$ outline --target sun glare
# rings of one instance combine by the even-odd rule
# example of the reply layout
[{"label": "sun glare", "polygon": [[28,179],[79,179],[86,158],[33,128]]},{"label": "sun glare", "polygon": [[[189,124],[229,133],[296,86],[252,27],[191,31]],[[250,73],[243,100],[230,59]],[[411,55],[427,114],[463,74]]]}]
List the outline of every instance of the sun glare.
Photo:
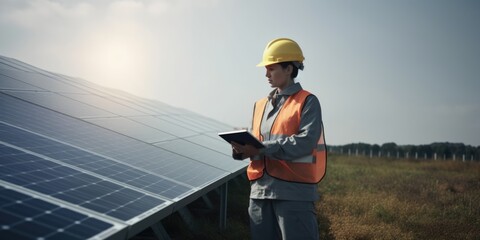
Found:
[{"label": "sun glare", "polygon": [[134,36],[126,36],[123,34],[120,36],[111,36],[95,39],[87,48],[86,54],[87,64],[85,71],[88,79],[104,86],[112,88],[119,89],[138,94],[145,92],[147,87],[146,86],[148,67],[146,58],[148,57],[146,49],[145,42]]}]

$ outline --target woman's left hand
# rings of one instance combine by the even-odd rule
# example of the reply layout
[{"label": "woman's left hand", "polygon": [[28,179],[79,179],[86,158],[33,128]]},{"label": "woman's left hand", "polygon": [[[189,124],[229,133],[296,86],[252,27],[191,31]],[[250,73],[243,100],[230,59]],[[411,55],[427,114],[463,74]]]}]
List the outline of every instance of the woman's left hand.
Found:
[{"label": "woman's left hand", "polygon": [[259,155],[260,151],[252,145],[248,144],[244,145],[234,142],[231,143],[233,151],[233,152],[237,154],[243,154],[241,155],[245,158],[250,157],[257,155]]}]

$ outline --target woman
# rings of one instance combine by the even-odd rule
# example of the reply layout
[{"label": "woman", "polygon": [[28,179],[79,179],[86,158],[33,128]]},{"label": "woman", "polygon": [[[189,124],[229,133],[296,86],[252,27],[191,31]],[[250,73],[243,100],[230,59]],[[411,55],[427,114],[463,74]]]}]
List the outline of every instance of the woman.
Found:
[{"label": "woman", "polygon": [[314,203],[318,199],[317,184],[325,175],[326,163],[326,147],[323,135],[323,127],[320,104],[316,96],[302,89],[300,83],[295,83],[298,71],[304,68],[303,62],[304,58],[302,51],[295,41],[285,38],[278,38],[268,43],[264,51],[262,62],[256,66],[265,66],[267,79],[273,89],[267,97],[256,102],[254,109],[252,125],[252,134],[262,141],[264,148],[258,149],[250,145],[243,145],[232,143],[233,155],[234,159],[244,159],[250,156],[251,160],[247,170],[248,177],[251,182],[251,187],[249,209],[251,233],[252,239],[319,239],[318,228]]}]

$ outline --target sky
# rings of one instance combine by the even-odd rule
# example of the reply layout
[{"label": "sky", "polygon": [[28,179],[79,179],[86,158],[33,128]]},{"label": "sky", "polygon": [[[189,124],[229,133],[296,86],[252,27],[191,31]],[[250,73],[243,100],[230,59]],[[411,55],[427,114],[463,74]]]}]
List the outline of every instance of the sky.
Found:
[{"label": "sky", "polygon": [[0,0],[0,55],[10,57],[50,71],[80,78],[106,86],[196,112],[236,127],[250,127],[254,102],[272,91],[265,75],[265,68],[255,66],[260,62],[265,45],[274,38],[287,37],[298,42],[305,56],[305,68],[297,77],[303,88],[315,94],[320,100],[327,144],[336,145],[355,143],[381,144],[391,142],[401,145],[440,142],[457,142],[480,147],[480,1],[454,0],[340,0],[336,1],[316,0],[287,1],[283,0],[82,0]]}]

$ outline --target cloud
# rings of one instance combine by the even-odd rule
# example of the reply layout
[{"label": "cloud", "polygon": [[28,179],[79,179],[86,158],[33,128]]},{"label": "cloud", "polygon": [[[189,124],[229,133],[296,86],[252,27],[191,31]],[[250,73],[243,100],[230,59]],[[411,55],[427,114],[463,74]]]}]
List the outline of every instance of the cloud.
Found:
[{"label": "cloud", "polygon": [[32,29],[40,27],[47,27],[51,24],[65,24],[65,21],[69,21],[83,19],[87,19],[93,15],[95,8],[92,4],[85,2],[78,2],[71,5],[63,4],[57,1],[41,0],[33,0],[29,1],[25,1],[15,4],[6,4],[1,11],[5,22],[16,25],[20,27]]},{"label": "cloud", "polygon": [[146,8],[145,4],[141,1],[126,0],[122,0],[120,1],[115,1],[110,4],[107,9],[107,15],[111,17],[128,18],[137,17],[141,17],[144,12],[145,12]]}]

